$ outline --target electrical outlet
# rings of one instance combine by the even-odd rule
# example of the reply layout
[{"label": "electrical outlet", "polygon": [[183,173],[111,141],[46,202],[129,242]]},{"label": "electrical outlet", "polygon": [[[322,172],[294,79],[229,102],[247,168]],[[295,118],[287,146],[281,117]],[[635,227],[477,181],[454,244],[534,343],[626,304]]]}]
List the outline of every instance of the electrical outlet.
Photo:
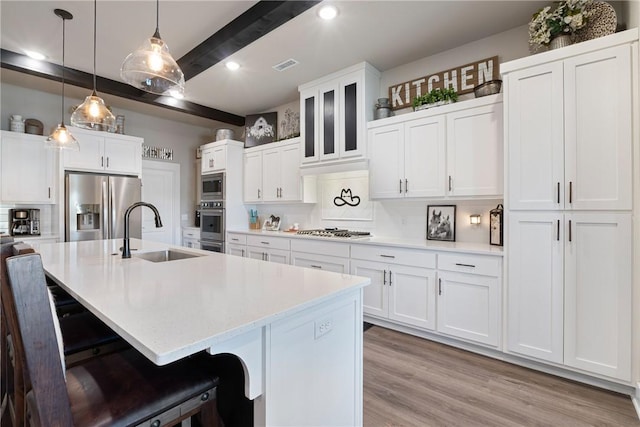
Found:
[{"label": "electrical outlet", "polygon": [[181,216],[181,220],[183,221],[187,221],[188,219],[188,214],[182,214]]},{"label": "electrical outlet", "polygon": [[326,334],[332,330],[332,320],[331,318],[328,318],[317,321],[315,321],[315,339],[317,339]]}]

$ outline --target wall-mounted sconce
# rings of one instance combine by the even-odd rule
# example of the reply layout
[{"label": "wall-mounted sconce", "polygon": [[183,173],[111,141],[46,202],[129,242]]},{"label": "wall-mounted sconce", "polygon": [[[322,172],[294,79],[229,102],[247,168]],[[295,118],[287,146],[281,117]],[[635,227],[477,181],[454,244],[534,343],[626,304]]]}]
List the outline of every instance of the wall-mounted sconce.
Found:
[{"label": "wall-mounted sconce", "polygon": [[470,224],[477,225],[479,225],[481,222],[481,215],[479,214],[474,214],[470,215]]}]

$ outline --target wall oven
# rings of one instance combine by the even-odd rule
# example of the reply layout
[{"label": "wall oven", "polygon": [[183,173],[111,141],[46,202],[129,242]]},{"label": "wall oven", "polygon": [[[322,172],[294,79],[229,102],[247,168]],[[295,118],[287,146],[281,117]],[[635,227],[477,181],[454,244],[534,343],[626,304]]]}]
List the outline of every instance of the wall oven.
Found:
[{"label": "wall oven", "polygon": [[201,249],[219,252],[223,252],[225,236],[225,215],[224,202],[220,201],[206,201],[202,200],[200,208],[200,232]]},{"label": "wall oven", "polygon": [[201,201],[223,201],[225,197],[225,173],[216,173],[214,174],[203,175],[201,178]]}]

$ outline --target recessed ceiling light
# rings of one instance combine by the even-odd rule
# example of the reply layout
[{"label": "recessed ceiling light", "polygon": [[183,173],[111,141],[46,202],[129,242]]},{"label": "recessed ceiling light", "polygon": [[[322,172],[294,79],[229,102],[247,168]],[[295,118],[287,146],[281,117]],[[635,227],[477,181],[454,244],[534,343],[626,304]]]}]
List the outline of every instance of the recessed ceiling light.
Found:
[{"label": "recessed ceiling light", "polygon": [[240,67],[241,66],[237,63],[233,61],[229,61],[225,64],[227,69],[234,71],[239,69]]},{"label": "recessed ceiling light", "polygon": [[31,58],[38,60],[43,60],[47,58],[44,54],[34,51],[26,50],[25,49],[24,53]]},{"label": "recessed ceiling light", "polygon": [[318,14],[321,18],[326,20],[330,20],[334,19],[337,15],[338,11],[336,7],[332,5],[327,5],[323,7],[319,10]]}]

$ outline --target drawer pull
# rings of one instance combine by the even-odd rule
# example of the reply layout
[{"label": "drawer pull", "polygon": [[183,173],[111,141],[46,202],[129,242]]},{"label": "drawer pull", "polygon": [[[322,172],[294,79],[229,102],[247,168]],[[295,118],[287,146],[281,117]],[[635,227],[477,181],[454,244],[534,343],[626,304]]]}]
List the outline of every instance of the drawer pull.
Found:
[{"label": "drawer pull", "polygon": [[237,238],[231,238],[232,241],[239,241],[239,239]]},{"label": "drawer pull", "polygon": [[380,254],[380,257],[395,259],[395,256],[391,255]]},{"label": "drawer pull", "polygon": [[264,244],[268,245],[269,243],[270,242],[262,241],[260,242],[263,244]]},{"label": "drawer pull", "polygon": [[318,265],[310,265],[310,267],[318,269],[322,269],[322,267]]},{"label": "drawer pull", "polygon": [[455,263],[456,266],[458,266],[474,268],[476,267],[475,265],[460,263]]}]

